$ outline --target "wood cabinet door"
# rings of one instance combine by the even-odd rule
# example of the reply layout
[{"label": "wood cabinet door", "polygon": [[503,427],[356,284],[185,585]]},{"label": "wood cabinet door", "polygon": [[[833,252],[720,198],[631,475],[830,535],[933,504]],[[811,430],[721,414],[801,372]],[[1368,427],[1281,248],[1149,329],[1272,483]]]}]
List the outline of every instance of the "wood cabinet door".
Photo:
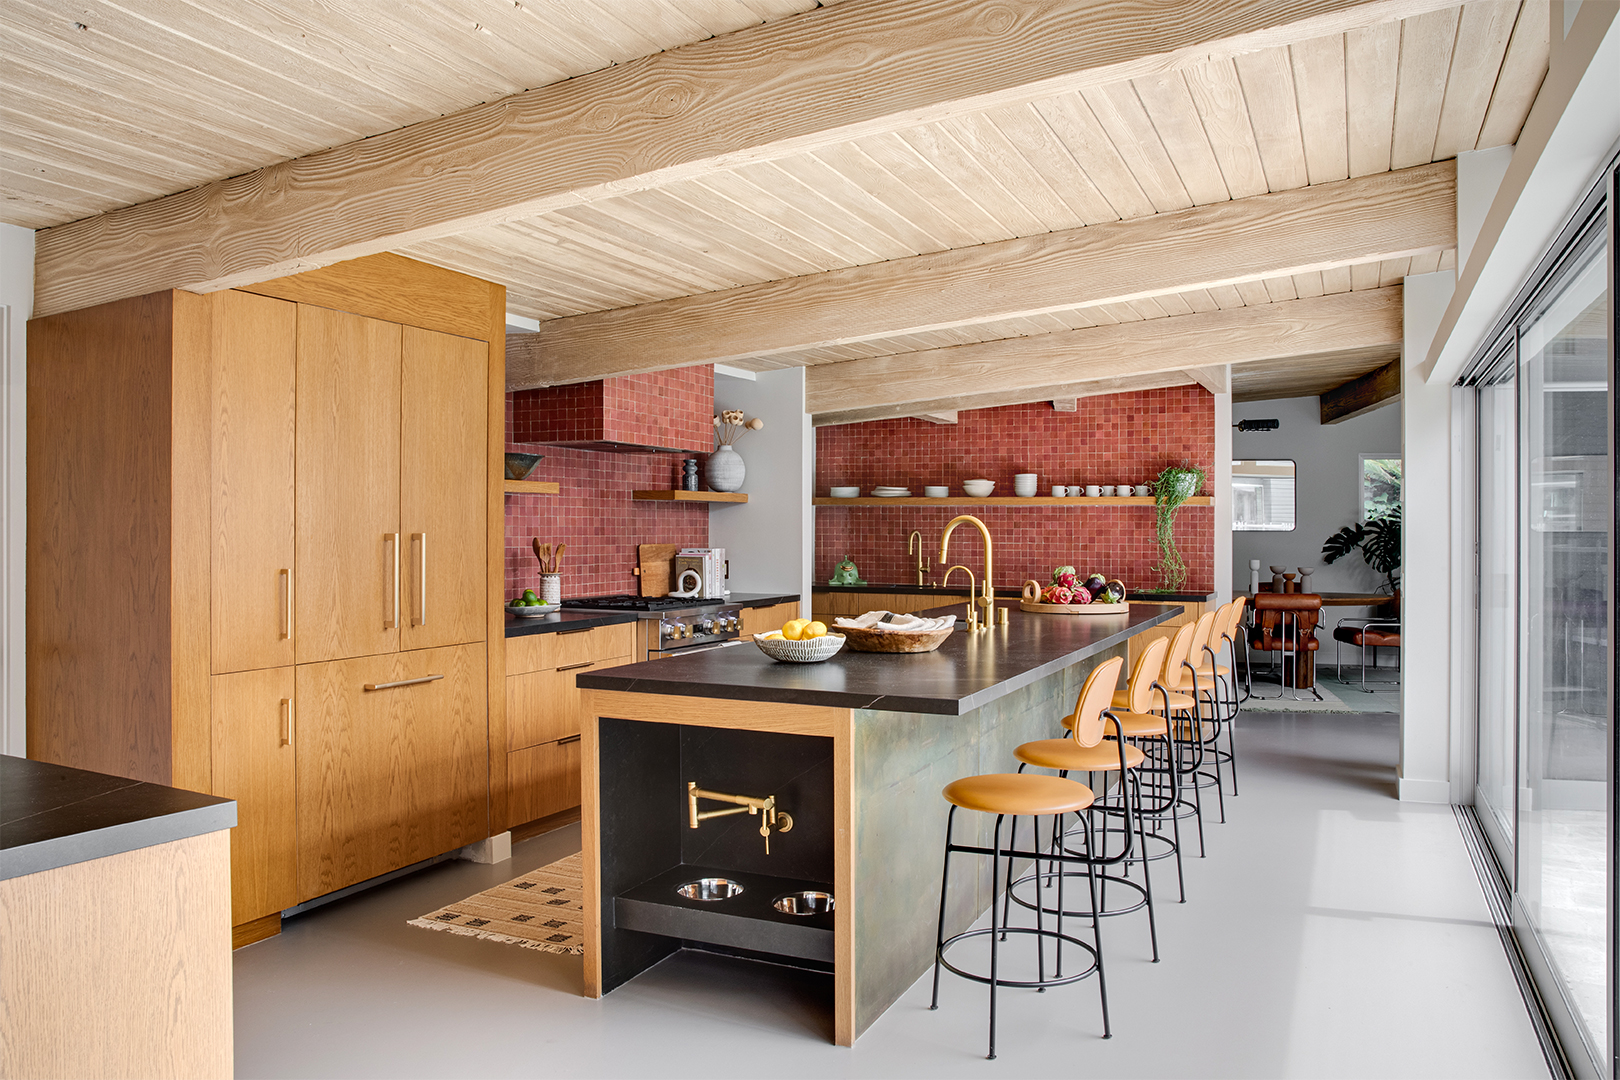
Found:
[{"label": "wood cabinet door", "polygon": [[786,622],[799,617],[799,606],[797,602],[791,602],[766,607],[746,608],[741,613],[741,634],[745,639],[756,633],[764,633],[781,629]]},{"label": "wood cabinet door", "polygon": [[511,753],[508,760],[510,824],[516,826],[581,805],[581,775],[580,742],[577,738],[539,745]]},{"label": "wood cabinet door", "polygon": [[238,825],[230,831],[232,925],[239,925],[283,910],[298,903],[296,768],[298,733],[293,666],[212,676],[212,794],[237,800]]},{"label": "wood cabinet door", "polygon": [[401,648],[417,649],[484,640],[487,634],[487,409],[487,343],[405,326],[402,347],[402,422],[398,438],[401,467],[401,545],[403,582]]},{"label": "wood cabinet door", "polygon": [[285,301],[234,291],[215,295],[211,356],[211,493],[212,671],[218,673],[284,666],[294,663],[294,476],[296,405],[297,305]]},{"label": "wood cabinet door", "polygon": [[398,622],[404,617],[403,565],[406,554],[399,534],[401,326],[302,304],[298,306],[297,387],[296,556],[299,579],[295,593],[296,657],[299,664],[395,651],[399,646]]},{"label": "wood cabinet door", "polygon": [[487,686],[484,645],[476,644],[298,666],[297,697],[300,709],[298,768],[298,879],[300,900],[306,900],[485,838],[488,834]]}]

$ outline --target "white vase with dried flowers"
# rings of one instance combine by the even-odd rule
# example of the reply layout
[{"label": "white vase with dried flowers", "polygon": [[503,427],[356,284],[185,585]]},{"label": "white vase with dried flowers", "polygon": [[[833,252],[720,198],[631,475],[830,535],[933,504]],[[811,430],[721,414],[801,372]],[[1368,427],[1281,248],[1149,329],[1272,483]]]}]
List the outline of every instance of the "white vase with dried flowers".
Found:
[{"label": "white vase with dried flowers", "polygon": [[709,457],[705,470],[705,477],[710,489],[719,492],[733,492],[739,490],[745,480],[746,468],[744,461],[732,446],[745,431],[757,431],[765,427],[762,418],[746,419],[742,410],[724,410],[712,418],[716,432],[717,448]]}]

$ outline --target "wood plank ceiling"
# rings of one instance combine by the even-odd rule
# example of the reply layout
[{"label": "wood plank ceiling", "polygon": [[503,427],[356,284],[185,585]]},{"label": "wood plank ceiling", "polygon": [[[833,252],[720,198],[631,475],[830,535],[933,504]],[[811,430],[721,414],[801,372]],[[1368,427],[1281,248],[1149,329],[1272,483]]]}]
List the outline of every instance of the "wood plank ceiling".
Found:
[{"label": "wood plank ceiling", "polygon": [[[1479,0],[1459,6],[1411,3],[1409,15],[1249,51],[1177,62],[1140,77],[1027,96],[803,150],[749,160],[395,248],[403,254],[506,284],[511,313],[587,332],[593,314],[786,280],[814,284],[837,271],[1158,215],[1407,169],[1515,141],[1548,67],[1547,0]],[[148,6],[81,0],[67,17],[47,0],[10,0],[0,11],[0,46],[9,58],[0,76],[0,187],[4,220],[36,228],[59,225],[643,56],[815,8],[813,0],[529,0],[510,5],[461,0],[397,7],[385,21],[363,0],[309,6],[242,0]],[[1406,276],[1453,266],[1454,249],[1433,247],[1413,257],[1358,260],[1212,287],[1164,289],[1122,301],[783,350],[730,363],[757,369],[822,365],[1386,288]],[[1233,368],[1232,389],[1238,400],[1319,393],[1387,363],[1399,350],[1390,345],[1266,359]],[[886,0],[847,0],[844,6],[882,7]]]}]

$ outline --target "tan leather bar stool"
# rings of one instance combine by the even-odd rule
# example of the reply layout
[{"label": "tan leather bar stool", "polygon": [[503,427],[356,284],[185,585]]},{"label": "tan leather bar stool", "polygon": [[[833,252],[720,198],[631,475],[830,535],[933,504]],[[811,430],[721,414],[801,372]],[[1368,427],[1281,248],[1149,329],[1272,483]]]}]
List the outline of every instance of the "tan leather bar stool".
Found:
[{"label": "tan leather bar stool", "polygon": [[[1018,858],[1087,867],[1093,912],[1098,908],[1097,874],[1088,852],[1077,856],[1061,850],[1017,850],[1013,840],[1018,816],[1033,818],[1031,836],[1040,837],[1039,818],[1054,818],[1053,835],[1061,835],[1061,823],[1066,815],[1083,813],[1093,805],[1095,795],[1088,786],[1064,777],[1019,772],[971,776],[954,781],[941,792],[950,805],[945,843],[931,1010],[938,1008],[940,969],[989,986],[989,1059],[995,1059],[997,992],[1000,985],[1041,990],[1097,975],[1105,1038],[1111,1037],[1100,937],[1100,919],[1093,915],[1091,944],[1063,932],[1062,876],[1057,877],[1060,891],[1055,929],[1045,928],[1043,884],[1037,875],[1036,927],[1011,927],[998,920],[996,897],[1001,890],[1001,860]],[[952,853],[988,856],[991,860],[992,885],[989,928],[971,928],[946,939],[944,931]],[[1037,954],[1037,978],[1018,980],[1000,978],[1000,943],[1009,935],[1034,937]],[[957,843],[953,834],[958,809],[995,815],[992,847]],[[960,942],[984,935],[990,940],[990,966],[988,974],[966,970],[947,960],[947,951]],[[1080,695],[1083,702],[1095,683],[1099,718],[1124,661],[1116,656],[1095,668]],[[1065,943],[1089,956],[1089,964],[1065,976],[1063,969]],[[1093,746],[1102,741],[1101,724],[1086,724],[1085,733]],[[1055,971],[1047,977],[1045,942],[1055,944]],[[1002,846],[1003,823],[1012,817],[1007,847]]]},{"label": "tan leather bar stool", "polygon": [[[1192,697],[1197,706],[1190,736],[1206,748],[1212,747],[1218,739],[1221,727],[1220,704],[1214,665],[1200,667],[1215,624],[1217,611],[1207,611],[1194,623],[1188,654],[1174,670],[1166,669],[1163,680],[1169,689]],[[1193,774],[1194,788],[1214,787],[1217,793],[1220,822],[1225,823],[1224,800],[1224,787],[1220,758],[1211,752],[1206,759],[1213,770],[1201,769]],[[1204,714],[1208,704],[1208,717]]]},{"label": "tan leather bar stool", "polygon": [[1196,781],[1204,766],[1204,746],[1197,699],[1192,692],[1182,692],[1181,686],[1192,686],[1189,659],[1196,623],[1188,623],[1179,627],[1171,638],[1163,669],[1158,678],[1158,694],[1155,703],[1162,707],[1170,723],[1181,794],[1175,812],[1178,817],[1192,816],[1196,820],[1201,859],[1206,853],[1202,817],[1201,788]]}]

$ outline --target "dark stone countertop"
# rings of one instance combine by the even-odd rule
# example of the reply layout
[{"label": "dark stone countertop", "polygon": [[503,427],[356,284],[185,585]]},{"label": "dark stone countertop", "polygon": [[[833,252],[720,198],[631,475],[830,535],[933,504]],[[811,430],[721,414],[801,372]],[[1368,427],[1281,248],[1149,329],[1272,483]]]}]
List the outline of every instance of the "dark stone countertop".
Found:
[{"label": "dark stone countertop", "polygon": [[[588,628],[637,621],[643,615],[636,612],[590,612],[573,609],[563,609],[547,615],[531,618],[521,618],[506,612],[505,638]],[[724,600],[694,601],[694,604],[706,603],[716,606],[730,604],[746,608],[761,607],[800,600],[799,594],[735,593]]]},{"label": "dark stone countertop", "polygon": [[[1181,607],[1144,609],[1117,616],[1078,616],[1026,613],[1012,606],[1009,626],[972,636],[959,629],[932,653],[895,655],[854,652],[846,648],[821,664],[776,663],[750,643],[582,674],[575,678],[580,688],[830,707],[962,715],[1131,638],[1135,634],[1180,614]],[[956,613],[953,606],[933,610],[940,614]]]},{"label": "dark stone countertop", "polygon": [[[923,594],[966,597],[969,593],[966,585],[945,587],[908,584],[868,584],[856,586],[836,586],[820,583],[813,586],[813,593],[837,593],[842,592],[865,593]],[[1174,592],[1148,590],[1132,591],[1127,597],[1129,601],[1144,603],[1213,603],[1217,594],[1185,591]],[[1016,602],[1021,592],[1021,583],[1016,586],[996,585],[998,602],[1005,597]]]},{"label": "dark stone countertop", "polygon": [[238,821],[235,801],[160,785],[11,756],[0,756],[0,881],[234,827]]}]

